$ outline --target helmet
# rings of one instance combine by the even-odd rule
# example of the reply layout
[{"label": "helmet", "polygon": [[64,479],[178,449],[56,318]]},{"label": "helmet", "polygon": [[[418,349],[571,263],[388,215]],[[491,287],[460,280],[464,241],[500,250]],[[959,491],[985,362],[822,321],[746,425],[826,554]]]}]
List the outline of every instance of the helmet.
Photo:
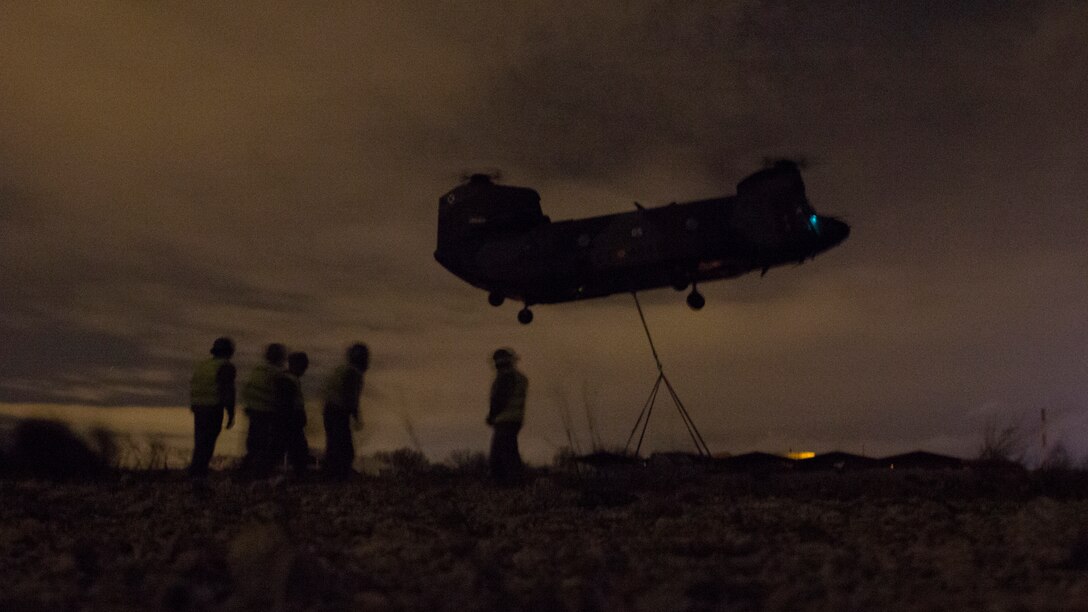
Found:
[{"label": "helmet", "polygon": [[219,337],[214,341],[210,351],[211,354],[216,357],[223,357],[228,358],[232,356],[235,351],[234,342],[228,337]]},{"label": "helmet", "polygon": [[496,364],[512,364],[517,358],[517,356],[511,348],[500,348],[494,352],[492,358]]},{"label": "helmet", "polygon": [[369,350],[366,344],[362,343],[357,343],[348,348],[347,355],[347,359],[349,363],[365,370],[367,367],[369,359]]},{"label": "helmet", "polygon": [[308,355],[304,352],[293,352],[288,355],[287,359],[290,371],[303,373],[308,368],[309,362]]},{"label": "helmet", "polygon": [[287,351],[285,345],[278,343],[273,343],[266,346],[265,357],[266,361],[275,365],[282,365],[286,359]]}]

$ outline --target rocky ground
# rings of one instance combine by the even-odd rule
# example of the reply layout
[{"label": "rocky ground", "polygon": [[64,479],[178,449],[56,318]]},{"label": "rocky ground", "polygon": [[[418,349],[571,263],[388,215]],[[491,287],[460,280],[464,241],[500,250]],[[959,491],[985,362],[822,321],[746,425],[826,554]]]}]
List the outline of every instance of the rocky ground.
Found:
[{"label": "rocky ground", "polygon": [[1088,478],[1081,472],[974,471],[726,474],[688,468],[663,470],[635,467],[607,471],[542,471],[522,488],[499,489],[464,471],[394,472],[341,483],[278,478],[247,482],[228,473],[216,473],[203,491],[176,472],[110,474],[90,482],[57,482],[26,478],[0,480],[0,610],[480,610],[503,609],[550,610],[1088,610]]}]

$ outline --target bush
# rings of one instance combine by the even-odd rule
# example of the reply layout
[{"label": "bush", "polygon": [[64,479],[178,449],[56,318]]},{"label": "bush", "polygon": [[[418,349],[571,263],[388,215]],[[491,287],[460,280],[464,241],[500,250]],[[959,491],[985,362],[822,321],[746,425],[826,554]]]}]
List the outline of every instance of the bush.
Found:
[{"label": "bush", "polygon": [[99,453],[95,452],[84,440],[75,434],[64,424],[54,421],[35,419],[28,419],[18,423],[13,430],[11,450],[5,460],[7,470],[15,474],[61,480],[93,478],[106,472],[108,466]]},{"label": "bush", "polygon": [[374,454],[375,459],[386,466],[379,472],[400,475],[421,474],[430,471],[431,464],[423,453],[417,450],[406,448],[401,448],[391,451],[380,451]]},{"label": "bush", "polygon": [[452,467],[455,473],[474,476],[484,476],[488,473],[489,467],[488,458],[486,454],[480,451],[460,450],[451,452],[448,462]]},{"label": "bush", "polygon": [[980,449],[978,459],[981,461],[993,464],[1008,463],[1023,464],[1025,442],[1020,428],[1014,425],[998,427],[996,423],[991,422],[985,427],[982,445]]},{"label": "bush", "polygon": [[570,447],[562,447],[556,453],[553,458],[552,465],[555,468],[562,471],[578,471],[579,467],[578,459],[580,455]]}]

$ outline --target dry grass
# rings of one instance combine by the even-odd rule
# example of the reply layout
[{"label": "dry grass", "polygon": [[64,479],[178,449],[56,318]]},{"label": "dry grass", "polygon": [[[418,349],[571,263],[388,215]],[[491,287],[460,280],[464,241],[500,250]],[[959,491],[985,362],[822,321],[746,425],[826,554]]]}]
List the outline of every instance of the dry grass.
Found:
[{"label": "dry grass", "polygon": [[1070,602],[1088,601],[1088,534],[1082,521],[1088,510],[1088,478],[1082,471],[1002,471],[718,474],[688,468],[596,470],[583,473],[538,470],[530,484],[520,489],[495,488],[467,471],[423,465],[405,453],[385,475],[338,483],[276,479],[250,482],[215,473],[207,488],[194,489],[178,472],[121,472],[90,483],[0,479],[0,548],[0,610],[88,609],[257,610],[427,609],[434,610],[537,609],[562,610],[1070,609]]},{"label": "dry grass", "polygon": [[[583,465],[562,452],[556,467],[535,469],[526,487],[496,488],[486,481],[486,456],[477,452],[455,452],[444,464],[433,464],[417,449],[402,449],[367,457],[380,474],[341,482],[279,477],[256,481],[217,471],[204,486],[195,486],[176,468],[168,448],[104,436],[94,437],[98,455],[55,427],[34,424],[23,435],[71,462],[67,464],[32,444],[0,482],[0,610],[108,609],[113,610],[458,610],[850,610],[985,609],[1070,610],[1088,600],[1088,474],[1057,449],[1039,470],[1028,470],[1008,458],[1010,437],[995,428],[986,459],[962,470],[720,473],[713,463],[671,462]],[[127,453],[143,453],[134,470],[114,468]],[[34,469],[32,457],[51,461]]]}]

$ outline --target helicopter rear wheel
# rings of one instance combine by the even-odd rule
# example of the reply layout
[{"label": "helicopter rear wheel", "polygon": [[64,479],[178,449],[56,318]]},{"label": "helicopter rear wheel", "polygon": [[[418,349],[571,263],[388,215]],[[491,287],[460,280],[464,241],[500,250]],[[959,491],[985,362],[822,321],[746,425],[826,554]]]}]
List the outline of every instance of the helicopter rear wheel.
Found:
[{"label": "helicopter rear wheel", "polygon": [[688,278],[682,273],[677,272],[672,275],[670,281],[671,286],[677,291],[683,291],[688,288],[689,284],[690,284]]},{"label": "helicopter rear wheel", "polygon": [[496,307],[500,306],[505,302],[505,297],[501,294],[497,292],[490,292],[488,296],[488,301],[491,306]]},{"label": "helicopter rear wheel", "polygon": [[690,294],[687,296],[686,301],[689,307],[694,310],[699,310],[705,306],[705,298],[697,289],[693,288]]},{"label": "helicopter rear wheel", "polygon": [[518,312],[517,317],[518,321],[523,325],[527,325],[532,322],[533,318],[533,314],[531,310],[526,306]]}]

